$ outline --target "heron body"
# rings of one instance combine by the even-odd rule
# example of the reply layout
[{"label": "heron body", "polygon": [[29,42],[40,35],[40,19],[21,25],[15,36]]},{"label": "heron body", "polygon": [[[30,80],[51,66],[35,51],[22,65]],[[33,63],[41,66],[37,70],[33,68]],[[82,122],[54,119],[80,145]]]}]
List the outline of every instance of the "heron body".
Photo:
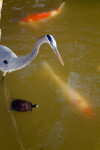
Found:
[{"label": "heron body", "polygon": [[47,35],[40,37],[37,41],[33,49],[29,54],[25,56],[19,57],[11,50],[7,47],[6,46],[0,45],[0,69],[3,73],[3,79],[4,77],[5,76],[7,72],[11,72],[22,68],[29,64],[37,55],[39,51],[40,45],[46,42],[47,43],[49,44],[54,51],[57,56],[62,64],[64,65],[63,61],[57,49],[56,41],[55,40],[53,36],[51,35]]}]

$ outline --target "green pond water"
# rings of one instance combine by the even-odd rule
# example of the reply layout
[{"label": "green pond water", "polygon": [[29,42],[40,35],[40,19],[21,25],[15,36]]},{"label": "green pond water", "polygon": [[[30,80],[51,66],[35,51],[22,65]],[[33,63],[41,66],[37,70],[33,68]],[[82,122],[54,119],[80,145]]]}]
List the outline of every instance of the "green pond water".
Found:
[{"label": "green pond water", "polygon": [[[43,44],[40,48],[38,56],[28,65],[22,69],[11,73],[7,73],[4,81],[0,80],[0,150],[100,150],[100,0],[65,0],[66,3],[60,13],[56,16],[35,25],[36,26],[22,25],[18,23],[20,19],[30,14],[39,13],[56,9],[64,2],[61,0],[11,0],[4,0],[3,5],[1,21],[1,26],[2,31],[1,44],[7,46],[15,52],[19,57],[30,53],[39,37],[48,34],[52,34],[56,40],[58,49],[61,55],[65,65],[63,67],[49,45]],[[80,109],[70,101],[70,97],[65,95],[58,81],[54,81],[53,75],[47,74],[47,70],[44,66],[44,61],[48,63],[59,78],[66,84],[83,96],[85,103],[89,105],[93,112],[92,116],[87,116],[83,114],[82,108]],[[9,110],[12,101],[12,97],[31,101],[34,104],[39,104],[38,108],[34,108],[32,112],[18,112]],[[2,72],[0,72],[0,77],[2,77]]]}]

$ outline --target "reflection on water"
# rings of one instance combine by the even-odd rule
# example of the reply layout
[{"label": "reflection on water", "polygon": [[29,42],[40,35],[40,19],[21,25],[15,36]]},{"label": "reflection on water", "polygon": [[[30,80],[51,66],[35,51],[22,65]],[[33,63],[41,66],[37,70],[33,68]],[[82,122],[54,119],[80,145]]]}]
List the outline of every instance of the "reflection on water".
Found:
[{"label": "reflection on water", "polygon": [[[1,16],[2,6],[3,0],[0,0],[0,25],[1,23]],[[0,41],[1,39],[1,28],[0,30]]]},{"label": "reflection on water", "polygon": [[[58,16],[52,18],[35,28],[28,26],[21,26],[18,21],[29,14],[35,14],[54,10],[60,6],[60,4],[64,1],[60,0],[45,1],[47,0],[35,0],[33,1],[29,0],[25,1],[15,0],[5,0],[3,4],[1,25],[2,35],[1,44],[7,46],[15,52],[19,56],[28,54],[33,48],[37,38],[43,35],[52,34],[55,38],[60,52],[64,62],[64,67],[60,64],[48,45],[45,44],[41,46],[39,54],[34,61],[29,64],[28,66],[21,70],[7,74],[5,79],[6,85],[1,80],[0,85],[0,149],[5,150],[19,150],[23,149],[28,150],[37,150],[41,149],[54,150],[99,150],[100,148],[100,73],[97,69],[100,64],[100,0],[83,0],[85,1],[77,0],[78,1],[71,0],[65,1],[66,3]],[[86,97],[86,103],[90,105],[95,114],[93,119],[88,119],[80,114],[76,108],[71,106],[65,99],[64,95],[61,91],[60,86],[55,85],[52,77],[48,78],[44,75],[44,70],[41,66],[43,61],[45,61],[52,66],[54,71],[61,76],[63,81],[67,81],[68,85],[72,85],[72,87]],[[34,104],[38,104],[39,108],[27,113],[12,111],[7,111],[11,103],[12,97],[22,99],[26,99],[30,101]],[[0,77],[3,75],[0,71]]]},{"label": "reflection on water", "polygon": [[[6,113],[5,112],[6,118],[9,114],[11,118],[10,120],[12,123],[15,130],[15,134],[16,134],[15,138],[16,138],[18,143],[19,143],[21,149],[24,150],[25,150],[25,149],[21,140],[19,137],[17,123],[16,125],[16,120],[11,110],[10,109],[11,106],[9,106],[9,100],[11,99],[9,91],[5,82],[6,81],[1,81],[2,86],[1,87],[0,94],[1,92],[0,96],[2,94],[4,98],[3,98],[5,101],[6,108],[7,112]],[[9,139],[9,134],[8,137]]]}]

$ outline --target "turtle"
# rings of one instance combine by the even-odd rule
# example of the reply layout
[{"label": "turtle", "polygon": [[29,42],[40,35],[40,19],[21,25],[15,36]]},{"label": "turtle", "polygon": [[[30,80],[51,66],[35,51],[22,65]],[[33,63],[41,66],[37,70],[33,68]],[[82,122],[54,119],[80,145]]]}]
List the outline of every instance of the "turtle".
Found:
[{"label": "turtle", "polygon": [[33,106],[35,108],[36,108],[39,106],[36,104],[33,105],[30,101],[19,99],[14,99],[13,97],[13,101],[11,103],[11,109],[14,110],[22,112],[32,111]]}]

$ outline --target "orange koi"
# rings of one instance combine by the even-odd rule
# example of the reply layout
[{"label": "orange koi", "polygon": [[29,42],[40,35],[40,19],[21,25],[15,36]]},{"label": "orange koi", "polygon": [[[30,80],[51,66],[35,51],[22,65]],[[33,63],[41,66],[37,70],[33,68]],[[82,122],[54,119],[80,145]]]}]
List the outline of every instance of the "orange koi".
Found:
[{"label": "orange koi", "polygon": [[65,3],[65,2],[61,4],[61,6],[57,9],[52,11],[40,13],[34,14],[32,14],[28,16],[21,19],[19,23],[24,24],[25,23],[36,22],[41,21],[45,19],[47,19],[54,16],[58,14],[59,11],[60,13],[60,11]]},{"label": "orange koi", "polygon": [[61,88],[63,90],[63,94],[67,97],[69,101],[80,109],[84,114],[88,116],[93,117],[93,112],[89,105],[87,103],[82,97],[83,96],[78,95],[80,94],[78,93],[63,81],[56,75],[50,66],[46,63],[44,63],[44,66],[47,70],[48,68],[49,74],[51,74],[53,78],[56,82]]}]

